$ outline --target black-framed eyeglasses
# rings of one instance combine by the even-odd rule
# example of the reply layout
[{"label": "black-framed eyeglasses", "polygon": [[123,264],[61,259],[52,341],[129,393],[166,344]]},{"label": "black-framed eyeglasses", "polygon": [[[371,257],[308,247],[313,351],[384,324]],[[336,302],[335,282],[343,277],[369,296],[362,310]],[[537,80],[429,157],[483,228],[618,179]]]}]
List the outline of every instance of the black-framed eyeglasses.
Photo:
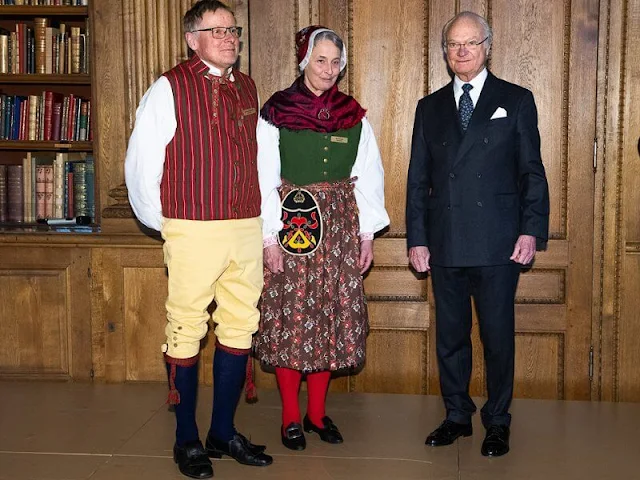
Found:
[{"label": "black-framed eyeglasses", "polygon": [[192,33],[204,31],[210,31],[213,38],[218,39],[222,39],[226,37],[227,33],[237,38],[241,37],[242,31],[242,27],[232,26],[230,27],[213,27],[200,29],[196,29],[191,31]]},{"label": "black-framed eyeglasses", "polygon": [[478,47],[483,43],[488,40],[488,36],[483,39],[484,40],[479,41],[475,40],[471,40],[467,42],[461,43],[452,42],[448,42],[445,44],[446,48],[450,51],[454,51],[464,47],[464,48],[469,49],[474,49]]}]

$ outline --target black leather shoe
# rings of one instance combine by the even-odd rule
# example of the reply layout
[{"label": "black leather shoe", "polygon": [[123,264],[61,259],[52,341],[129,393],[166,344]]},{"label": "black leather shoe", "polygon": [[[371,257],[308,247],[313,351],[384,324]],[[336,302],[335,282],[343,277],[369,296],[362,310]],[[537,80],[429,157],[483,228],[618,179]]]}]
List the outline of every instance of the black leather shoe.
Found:
[{"label": "black leather shoe", "polygon": [[213,478],[213,467],[200,440],[187,442],[187,443],[181,447],[174,445],[173,453],[175,462],[178,466],[180,472],[186,476],[197,479]]},{"label": "black leather shoe", "polygon": [[213,458],[220,458],[224,455],[230,456],[243,465],[256,466],[265,466],[270,465],[273,461],[272,457],[264,453],[262,446],[253,445],[249,440],[240,433],[236,433],[230,441],[224,442],[208,436],[206,442],[206,450],[208,455]]},{"label": "black leather shoe", "polygon": [[427,437],[425,444],[431,446],[443,446],[452,444],[459,436],[467,437],[472,435],[472,424],[460,424],[446,419],[442,424]]},{"label": "black leather shoe", "polygon": [[307,415],[305,415],[303,422],[305,432],[313,432],[318,433],[321,439],[322,440],[328,443],[335,444],[339,444],[343,442],[343,438],[337,427],[328,416],[323,416],[322,421],[324,428],[320,428],[311,422]]},{"label": "black leather shoe", "polygon": [[510,429],[508,426],[498,425],[492,425],[488,427],[486,435],[481,448],[481,454],[484,456],[496,457],[504,455],[509,452],[509,443]]},{"label": "black leather shoe", "polygon": [[306,440],[302,430],[302,426],[298,423],[291,422],[281,433],[282,443],[286,448],[293,450],[300,451],[306,449]]}]

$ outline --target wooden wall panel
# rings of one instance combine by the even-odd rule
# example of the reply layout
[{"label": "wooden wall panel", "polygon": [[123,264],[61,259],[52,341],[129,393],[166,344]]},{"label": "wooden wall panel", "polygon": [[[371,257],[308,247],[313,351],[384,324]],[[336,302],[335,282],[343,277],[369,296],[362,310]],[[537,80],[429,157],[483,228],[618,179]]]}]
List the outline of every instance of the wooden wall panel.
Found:
[{"label": "wooden wall panel", "polygon": [[256,83],[261,103],[263,103],[276,91],[289,87],[297,75],[297,65],[294,46],[295,42],[294,38],[298,25],[298,20],[296,16],[296,0],[273,0],[268,2],[261,2],[251,1],[250,6],[250,24],[252,47],[250,72]]},{"label": "wooden wall panel", "polygon": [[351,377],[352,390],[358,392],[419,394],[427,392],[427,380],[428,336],[426,332],[403,332],[383,330],[375,330],[370,333],[367,342],[367,358],[364,369],[357,375]]},{"label": "wooden wall panel", "polygon": [[165,268],[130,268],[123,268],[124,311],[126,374],[126,381],[156,381],[166,379],[166,373],[161,346],[165,341],[164,327],[166,323],[166,316],[165,303],[167,295],[167,276]]},{"label": "wooden wall panel", "polygon": [[85,300],[89,299],[89,251],[80,249],[76,250],[48,248],[14,248],[4,244],[0,250],[0,327],[6,336],[6,346],[0,353],[0,375],[18,377],[74,378],[84,380],[91,378],[92,372],[90,340],[91,331],[89,303]]},{"label": "wooden wall panel", "polygon": [[385,192],[386,204],[391,220],[390,232],[401,233],[405,231],[404,219],[406,183],[410,149],[411,130],[417,100],[423,96],[424,76],[424,48],[419,39],[425,38],[426,11],[424,2],[405,2],[400,9],[395,3],[382,0],[353,0],[352,4],[351,43],[350,48],[353,53],[353,63],[349,66],[354,83],[351,93],[367,110],[367,116],[373,127],[382,156],[385,173]]},{"label": "wooden wall panel", "polygon": [[91,63],[94,81],[92,87],[94,143],[94,154],[96,158],[96,177],[98,181],[97,193],[99,212],[114,201],[108,196],[111,190],[124,183],[124,157],[126,149],[126,140],[130,131],[127,127],[129,122],[130,95],[123,57],[123,27],[121,2],[112,0],[94,0],[90,5],[92,22],[91,27],[91,36],[94,54]]},{"label": "wooden wall panel", "polygon": [[625,21],[624,65],[622,89],[624,95],[621,99],[621,122],[623,135],[620,146],[620,152],[622,164],[621,177],[623,192],[620,212],[624,221],[621,233],[624,240],[621,275],[618,294],[621,302],[617,324],[614,333],[616,350],[615,355],[616,378],[615,399],[621,401],[640,401],[640,349],[637,344],[640,334],[640,262],[640,114],[640,48],[633,39],[640,35],[640,1],[634,0],[626,2]]},{"label": "wooden wall panel", "polygon": [[563,369],[564,359],[563,336],[559,334],[542,334],[538,335],[524,334],[518,334],[516,338],[515,384],[514,395],[521,398],[563,399],[564,386]]},{"label": "wooden wall panel", "polygon": [[13,298],[13,302],[2,301],[0,305],[0,328],[2,329],[6,347],[0,351],[0,363],[2,367],[2,373],[43,373],[68,375],[70,370],[69,366],[68,335],[70,327],[67,314],[68,308],[66,304],[67,299],[65,293],[68,289],[66,270],[5,270],[0,272],[0,289],[3,298]]}]

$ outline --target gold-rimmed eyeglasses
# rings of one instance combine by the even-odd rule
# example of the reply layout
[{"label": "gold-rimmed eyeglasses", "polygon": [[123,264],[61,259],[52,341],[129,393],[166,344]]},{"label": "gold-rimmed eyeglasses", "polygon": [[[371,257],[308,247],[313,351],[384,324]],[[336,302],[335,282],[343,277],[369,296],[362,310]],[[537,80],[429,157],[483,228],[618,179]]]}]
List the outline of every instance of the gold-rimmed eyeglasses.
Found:
[{"label": "gold-rimmed eyeglasses", "polygon": [[213,27],[200,29],[196,29],[191,31],[192,33],[206,31],[210,31],[213,38],[218,39],[222,39],[226,37],[227,33],[234,37],[239,38],[242,33],[242,27],[232,26],[230,27]]},{"label": "gold-rimmed eyeglasses", "polygon": [[483,39],[483,40],[479,41],[475,40],[471,40],[463,43],[449,42],[448,41],[445,45],[448,51],[455,51],[462,48],[470,49],[474,49],[478,47],[483,43],[488,40],[488,36]]}]

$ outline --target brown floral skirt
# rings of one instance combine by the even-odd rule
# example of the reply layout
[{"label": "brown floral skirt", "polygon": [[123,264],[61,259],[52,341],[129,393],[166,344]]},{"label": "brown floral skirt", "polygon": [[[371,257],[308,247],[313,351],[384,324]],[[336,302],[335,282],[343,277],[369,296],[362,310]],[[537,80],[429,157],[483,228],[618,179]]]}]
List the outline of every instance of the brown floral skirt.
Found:
[{"label": "brown floral skirt", "polygon": [[[261,314],[260,328],[254,338],[254,354],[262,363],[273,366],[290,368],[307,372],[325,370],[338,370],[361,365],[365,359],[366,337],[368,333],[368,314],[363,288],[363,281],[358,266],[360,252],[358,212],[352,183],[347,181],[332,183],[318,183],[303,187],[315,197],[321,212],[324,229],[324,240],[313,253],[305,256],[292,255],[284,251],[284,273],[273,274],[266,267],[264,271],[264,287],[260,304]],[[281,198],[285,197],[295,186],[285,183],[280,190]]]}]

